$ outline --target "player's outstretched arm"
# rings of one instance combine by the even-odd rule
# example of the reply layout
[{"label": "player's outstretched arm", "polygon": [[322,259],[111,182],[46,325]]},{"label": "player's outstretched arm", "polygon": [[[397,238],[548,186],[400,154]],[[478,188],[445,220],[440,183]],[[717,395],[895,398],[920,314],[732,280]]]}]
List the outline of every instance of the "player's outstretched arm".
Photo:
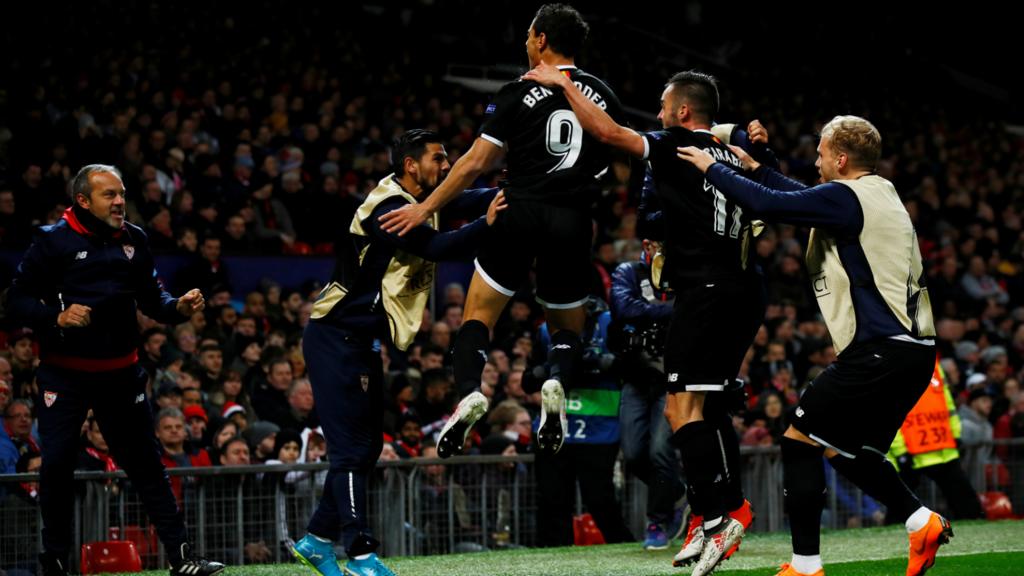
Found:
[{"label": "player's outstretched arm", "polygon": [[638,157],[644,157],[645,149],[643,137],[634,131],[618,124],[604,111],[582,93],[571,80],[556,67],[545,63],[541,63],[522,77],[526,80],[531,80],[548,87],[557,87],[562,89],[582,127],[596,139]]},{"label": "player's outstretched arm", "polygon": [[492,166],[502,153],[502,148],[487,140],[478,137],[468,151],[455,164],[442,184],[436,189],[421,203],[410,204],[380,216],[381,228],[386,232],[403,236],[424,222],[469,186],[485,170]]}]

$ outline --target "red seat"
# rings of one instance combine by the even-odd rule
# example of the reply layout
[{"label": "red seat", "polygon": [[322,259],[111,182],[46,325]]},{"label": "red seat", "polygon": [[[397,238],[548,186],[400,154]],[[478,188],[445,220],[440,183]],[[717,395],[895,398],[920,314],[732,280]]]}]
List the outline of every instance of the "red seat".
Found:
[{"label": "red seat", "polygon": [[589,513],[584,514],[573,517],[574,536],[574,542],[576,546],[598,545],[606,543],[602,533]]},{"label": "red seat", "polygon": [[154,525],[149,525],[144,528],[137,525],[126,525],[123,536],[118,527],[110,527],[108,537],[111,540],[121,540],[134,543],[138,554],[143,557],[150,555],[156,555],[158,552],[158,537]]},{"label": "red seat", "polygon": [[83,544],[81,550],[81,574],[89,574],[131,572],[138,572],[142,570],[141,560],[133,542],[127,541],[109,541]]},{"label": "red seat", "polygon": [[292,244],[283,246],[283,253],[287,255],[309,255],[313,252],[311,246],[305,242],[297,241]]},{"label": "red seat", "polygon": [[1016,518],[1013,511],[1011,502],[1004,492],[990,491],[979,495],[987,520],[1011,519]]}]

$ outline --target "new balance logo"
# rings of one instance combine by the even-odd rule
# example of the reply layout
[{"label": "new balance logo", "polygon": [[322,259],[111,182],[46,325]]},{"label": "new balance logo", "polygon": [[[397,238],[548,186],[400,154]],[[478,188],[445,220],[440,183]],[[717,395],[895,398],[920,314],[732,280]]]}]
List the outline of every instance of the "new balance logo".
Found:
[{"label": "new balance logo", "polygon": [[797,417],[803,417],[805,413],[803,409],[800,407],[799,406],[795,412],[795,413]]},{"label": "new balance logo", "polygon": [[87,251],[81,251],[76,254],[75,260],[84,260],[87,256]]},{"label": "new balance logo", "polygon": [[677,382],[678,380],[678,373],[670,373],[668,376],[668,382]]},{"label": "new balance logo", "polygon": [[141,393],[136,396],[135,400],[135,404],[137,404],[141,403],[145,401],[145,393]]}]

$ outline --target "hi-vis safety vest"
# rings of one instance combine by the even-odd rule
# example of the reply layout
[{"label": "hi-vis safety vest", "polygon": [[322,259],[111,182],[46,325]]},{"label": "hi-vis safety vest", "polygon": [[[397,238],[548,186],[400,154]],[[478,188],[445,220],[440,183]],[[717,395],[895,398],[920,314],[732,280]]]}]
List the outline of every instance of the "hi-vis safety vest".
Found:
[{"label": "hi-vis safety vest", "polygon": [[917,403],[907,416],[901,428],[908,452],[915,455],[942,449],[955,448],[956,444],[950,424],[950,411],[946,403],[946,389],[937,359],[935,369],[928,387]]},{"label": "hi-vis safety vest", "polygon": [[906,454],[911,454],[914,469],[946,463],[959,457],[956,441],[960,434],[960,421],[956,411],[952,396],[944,382],[944,375],[937,357],[933,376],[928,387],[908,415],[896,436],[888,454],[890,460],[894,460]]}]

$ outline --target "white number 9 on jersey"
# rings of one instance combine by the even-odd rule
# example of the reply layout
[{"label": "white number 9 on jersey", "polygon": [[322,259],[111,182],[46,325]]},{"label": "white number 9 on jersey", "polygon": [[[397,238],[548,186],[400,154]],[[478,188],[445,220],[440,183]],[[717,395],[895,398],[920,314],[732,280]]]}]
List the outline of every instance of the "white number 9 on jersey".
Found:
[{"label": "white number 9 on jersey", "polygon": [[546,128],[546,141],[547,151],[552,155],[560,158],[559,162],[547,172],[549,173],[570,168],[575,164],[579,157],[581,151],[583,135],[583,130],[575,114],[570,110],[557,110],[549,116]]}]

